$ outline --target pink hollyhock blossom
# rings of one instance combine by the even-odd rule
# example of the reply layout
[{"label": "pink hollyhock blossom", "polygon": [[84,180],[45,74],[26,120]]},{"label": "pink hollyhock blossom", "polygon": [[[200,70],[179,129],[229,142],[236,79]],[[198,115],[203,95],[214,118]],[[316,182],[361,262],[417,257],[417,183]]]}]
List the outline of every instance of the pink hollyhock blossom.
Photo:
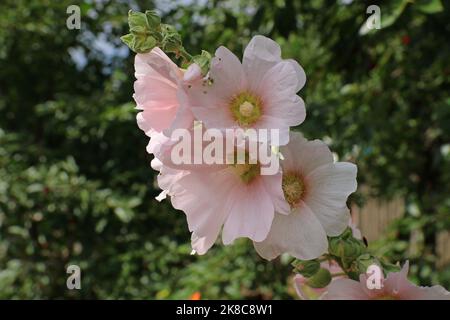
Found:
[{"label": "pink hollyhock blossom", "polygon": [[263,258],[270,260],[286,252],[299,259],[306,260],[317,258],[326,252],[328,246],[327,235],[334,236],[340,235],[347,226],[350,217],[348,208],[346,204],[347,197],[356,190],[357,184],[356,180],[357,168],[354,164],[343,162],[333,162],[333,156],[326,144],[318,140],[308,141],[299,133],[292,132],[289,144],[281,148],[281,152],[285,159],[281,163],[283,172],[282,187],[285,197],[291,208],[291,213],[287,215],[276,214],[267,238],[262,241],[254,241],[254,247]]},{"label": "pink hollyhock blossom", "polygon": [[176,66],[164,52],[159,48],[155,48],[148,53],[142,54],[137,54],[135,58],[135,74],[136,80],[134,84],[134,88],[135,92],[133,96],[137,104],[136,108],[143,111],[137,114],[137,122],[139,127],[149,136],[154,132],[162,132],[166,130],[172,130],[175,128],[185,128],[189,126],[194,119],[193,115],[189,107],[186,103],[187,99],[182,88],[183,84],[198,81],[201,77],[201,72],[199,67],[194,64],[190,66],[186,72]]},{"label": "pink hollyhock blossom", "polygon": [[386,278],[382,280],[382,289],[368,289],[367,284],[367,276],[364,274],[360,275],[360,282],[349,279],[338,279],[332,282],[328,287],[328,291],[324,296],[324,300],[450,300],[450,293],[440,286],[426,287],[420,287],[410,282],[407,278],[410,263],[406,262],[401,271],[389,273]]},{"label": "pink hollyhock blossom", "polygon": [[281,171],[273,175],[261,175],[259,164],[224,164],[205,166],[199,170],[180,170],[172,169],[165,171],[167,169],[164,165],[158,180],[160,186],[171,199],[174,208],[184,211],[186,215],[189,229],[192,233],[192,247],[198,254],[204,254],[215,242],[221,231],[223,243],[227,245],[233,242],[236,238],[247,237],[256,241],[263,241],[268,233],[276,210],[282,214],[289,214],[289,206],[284,199],[281,184],[282,178]]},{"label": "pink hollyhock blossom", "polygon": [[289,127],[301,124],[305,118],[305,109],[303,100],[296,93],[304,86],[306,79],[305,73],[299,64],[293,60],[282,60],[281,55],[281,50],[278,44],[271,39],[261,36],[254,36],[245,50],[242,64],[236,56],[225,47],[220,47],[215,51],[215,56],[212,60],[208,79],[198,83],[185,85],[190,105],[195,116],[205,124],[206,128],[224,129],[229,128],[240,128],[244,129],[253,128],[278,129],[280,133],[280,145],[286,144],[289,139]]}]

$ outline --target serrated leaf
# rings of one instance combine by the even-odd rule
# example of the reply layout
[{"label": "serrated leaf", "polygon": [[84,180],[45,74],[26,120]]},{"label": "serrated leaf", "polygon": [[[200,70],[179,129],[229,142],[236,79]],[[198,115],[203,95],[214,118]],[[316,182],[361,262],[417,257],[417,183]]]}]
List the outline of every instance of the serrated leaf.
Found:
[{"label": "serrated leaf", "polygon": [[143,27],[144,29],[148,29],[147,17],[144,13],[132,11],[131,10],[129,11],[128,20],[130,30],[136,27]]},{"label": "serrated leaf", "polygon": [[127,34],[125,35],[121,37],[120,36],[121,41],[125,43],[131,50],[132,48],[132,44],[134,37],[132,34]]},{"label": "serrated leaf", "polygon": [[147,20],[148,24],[151,29],[160,28],[161,20],[156,11],[152,10],[146,10],[145,13]]}]

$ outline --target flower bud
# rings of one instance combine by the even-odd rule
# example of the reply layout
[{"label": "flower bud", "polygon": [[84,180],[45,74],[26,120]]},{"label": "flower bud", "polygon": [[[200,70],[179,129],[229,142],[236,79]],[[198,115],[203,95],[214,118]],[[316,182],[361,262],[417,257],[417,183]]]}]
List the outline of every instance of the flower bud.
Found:
[{"label": "flower bud", "polygon": [[161,38],[160,34],[159,17],[157,17],[156,13],[150,11],[145,13],[137,12],[130,10],[128,16],[128,20],[130,33],[126,35],[121,37],[121,40],[133,51],[137,53],[145,53],[150,51],[158,45],[158,39]]},{"label": "flower bud", "polygon": [[148,10],[144,12],[147,20],[148,26],[149,26],[151,31],[158,30],[160,29],[161,20],[157,13],[153,10]]},{"label": "flower bud", "polygon": [[314,288],[323,288],[325,287],[331,282],[332,278],[330,271],[327,269],[321,268],[311,277],[307,280],[306,284],[311,287]]},{"label": "flower bud", "polygon": [[348,261],[352,261],[365,252],[364,244],[360,241],[354,238],[342,239],[339,237],[331,238],[329,242],[329,252],[333,255],[340,257]]},{"label": "flower bud", "polygon": [[370,254],[366,253],[359,256],[356,260],[356,268],[360,274],[362,273],[366,273],[369,267],[370,266],[375,264],[376,265],[381,266],[381,265],[378,259]]},{"label": "flower bud", "polygon": [[295,268],[295,271],[306,277],[311,277],[319,271],[320,267],[320,263],[316,260],[309,260],[307,261],[299,261],[294,264]]}]

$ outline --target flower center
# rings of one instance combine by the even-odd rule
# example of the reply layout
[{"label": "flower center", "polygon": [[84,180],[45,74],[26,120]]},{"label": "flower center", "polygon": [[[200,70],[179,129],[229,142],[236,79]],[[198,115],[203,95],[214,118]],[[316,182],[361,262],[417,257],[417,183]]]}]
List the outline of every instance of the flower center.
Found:
[{"label": "flower center", "polygon": [[262,109],[262,104],[259,98],[252,94],[246,91],[245,91],[235,96],[231,101],[230,106],[231,113],[234,119],[239,125],[243,127],[247,127],[253,124],[260,118]]},{"label": "flower center", "polygon": [[248,152],[243,153],[244,161],[239,161],[244,163],[237,163],[239,156],[236,151],[233,155],[234,161],[233,159],[233,164],[229,165],[234,169],[234,171],[241,179],[244,183],[248,184],[260,175],[260,163],[250,163],[250,158]]},{"label": "flower center", "polygon": [[237,175],[239,176],[244,183],[248,184],[254,180],[254,179],[260,175],[260,168],[259,164],[235,164],[233,166]]},{"label": "flower center", "polygon": [[299,174],[295,173],[291,173],[287,172],[289,173],[284,174],[282,180],[282,188],[286,201],[293,207],[297,206],[300,201],[304,198],[306,190],[304,180]]}]

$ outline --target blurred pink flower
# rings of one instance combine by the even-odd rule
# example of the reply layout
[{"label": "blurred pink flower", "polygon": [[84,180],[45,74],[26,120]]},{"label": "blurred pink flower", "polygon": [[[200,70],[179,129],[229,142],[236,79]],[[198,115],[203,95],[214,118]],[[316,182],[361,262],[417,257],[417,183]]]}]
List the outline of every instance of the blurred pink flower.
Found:
[{"label": "blurred pink flower", "polygon": [[287,215],[276,214],[269,233],[266,239],[254,242],[255,249],[264,258],[270,260],[275,258],[282,253],[288,253],[299,259],[305,260],[314,259],[325,253],[328,247],[327,236],[336,236],[342,233],[347,226],[350,218],[349,210],[346,204],[347,197],[356,190],[357,184],[356,179],[357,169],[356,165],[345,162],[333,162],[333,156],[326,144],[319,140],[307,141],[300,133],[292,132],[288,146],[281,148],[281,154],[285,157],[281,164],[283,173],[282,186],[285,197],[291,208],[291,213]]},{"label": "blurred pink flower", "polygon": [[400,272],[393,272],[388,274],[386,279],[382,280],[382,289],[369,289],[367,286],[367,275],[361,274],[359,282],[351,279],[338,279],[332,282],[328,287],[328,291],[324,296],[324,300],[450,300],[450,293],[441,286],[425,287],[418,286],[410,282],[407,278],[410,263],[406,262]]},{"label": "blurred pink flower", "polygon": [[296,93],[304,86],[306,79],[305,73],[299,64],[293,60],[282,60],[281,55],[281,50],[278,44],[271,39],[261,36],[254,36],[245,50],[242,64],[236,56],[225,47],[220,47],[215,51],[215,56],[212,60],[208,79],[194,84],[185,85],[190,105],[197,119],[204,122],[206,128],[224,129],[229,128],[239,128],[246,129],[251,128],[278,129],[280,133],[280,145],[286,144],[289,139],[289,127],[301,124],[305,118],[305,109],[303,100]]},{"label": "blurred pink flower", "polygon": [[134,84],[134,98],[137,104],[136,108],[143,111],[137,114],[137,121],[139,128],[145,132],[148,136],[155,132],[168,132],[176,128],[186,128],[193,122],[194,118],[189,106],[185,102],[187,101],[183,88],[183,84],[194,82],[201,78],[201,72],[199,67],[194,64],[190,66],[186,72],[176,66],[164,52],[159,48],[154,48],[151,52],[143,54],[137,54],[135,58],[135,74],[136,80]]}]

